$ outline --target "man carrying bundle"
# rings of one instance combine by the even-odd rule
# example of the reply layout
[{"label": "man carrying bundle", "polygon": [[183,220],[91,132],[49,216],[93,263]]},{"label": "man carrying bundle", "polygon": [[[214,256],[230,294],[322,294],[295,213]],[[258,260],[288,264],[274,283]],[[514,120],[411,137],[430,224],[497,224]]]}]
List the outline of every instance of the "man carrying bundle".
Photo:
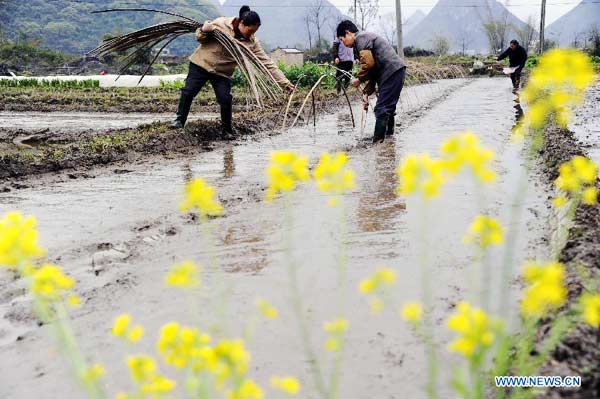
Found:
[{"label": "man carrying bundle", "polygon": [[184,128],[194,98],[200,91],[207,81],[210,81],[221,109],[222,139],[233,139],[231,77],[237,65],[235,59],[224,46],[212,37],[211,33],[216,29],[228,35],[240,45],[245,46],[253,52],[262,64],[266,66],[279,85],[286,90],[293,90],[293,86],[265,52],[254,35],[261,25],[260,16],[246,5],[240,8],[239,17],[234,18],[220,17],[211,22],[207,21],[203,26],[196,31],[196,38],[201,44],[190,57],[189,72],[182,90],[176,117],[170,127],[174,129]]},{"label": "man carrying bundle", "polygon": [[372,32],[360,32],[353,22],[346,20],[337,25],[336,35],[346,47],[354,47],[359,56],[360,68],[356,79],[352,81],[353,86],[357,87],[362,83],[367,83],[363,91],[364,101],[368,101],[368,96],[375,92],[375,85],[377,85],[379,93],[378,99],[374,110],[376,118],[373,143],[383,142],[386,135],[392,135],[395,127],[395,112],[405,80],[406,66],[402,59],[398,56],[387,40]]}]

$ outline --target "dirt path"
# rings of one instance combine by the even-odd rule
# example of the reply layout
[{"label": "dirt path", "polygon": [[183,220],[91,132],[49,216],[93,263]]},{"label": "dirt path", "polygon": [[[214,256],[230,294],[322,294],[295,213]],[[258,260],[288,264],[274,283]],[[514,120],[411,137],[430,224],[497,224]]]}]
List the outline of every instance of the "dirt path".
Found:
[{"label": "dirt path", "polygon": [[[357,189],[346,197],[346,208],[349,236],[347,309],[352,309],[341,392],[341,397],[363,399],[377,392],[379,398],[421,398],[425,362],[422,348],[392,310],[379,317],[369,315],[368,307],[354,287],[379,264],[396,268],[399,278],[396,298],[399,303],[419,297],[416,234],[418,204],[395,197],[395,167],[407,152],[436,151],[440,141],[453,132],[470,129],[480,134],[483,142],[496,151],[498,182],[480,198],[474,185],[467,176],[456,179],[430,207],[429,228],[435,292],[435,318],[441,338],[446,339],[442,320],[465,294],[465,274],[474,254],[459,242],[472,218],[483,208],[507,224],[506,205],[512,195],[521,167],[520,149],[510,144],[509,135],[514,122],[513,97],[506,79],[478,79],[467,84],[455,82],[450,95],[433,107],[411,116],[395,139],[376,146],[355,144],[370,135],[374,121],[369,116],[365,133],[351,127],[347,112],[320,117],[316,128],[297,128],[280,135],[224,146],[188,159],[156,159],[122,169],[97,169],[92,178],[62,181],[55,177],[41,177],[43,185],[30,182],[31,187],[0,195],[0,213],[14,208],[37,216],[42,242],[53,260],[76,278],[84,307],[75,312],[74,325],[85,351],[106,365],[109,394],[129,387],[123,364],[122,347],[107,333],[113,316],[126,311],[146,327],[149,336],[135,351],[153,353],[158,328],[167,321],[190,321],[184,296],[162,286],[162,279],[171,264],[189,258],[207,265],[207,256],[198,226],[176,210],[184,181],[192,176],[203,176],[216,187],[227,211],[224,217],[210,221],[217,234],[218,251],[226,282],[233,288],[229,309],[234,324],[231,329],[238,332],[241,322],[252,311],[255,297],[262,296],[280,307],[281,318],[257,327],[255,339],[249,344],[253,357],[252,375],[266,387],[270,374],[297,374],[307,388],[302,398],[316,398],[310,382],[307,362],[303,358],[294,321],[287,305],[288,289],[282,244],[282,202],[264,204],[264,171],[271,149],[294,149],[310,155],[313,160],[324,150],[350,149],[351,165],[357,176]],[[63,399],[81,397],[69,382],[59,357],[51,347],[47,328],[36,328],[19,284],[4,277],[0,281],[0,354],[4,369],[0,376],[0,397],[17,398],[39,397]],[[301,287],[316,345],[322,346],[321,323],[336,316],[335,229],[336,213],[312,187],[301,187],[294,196],[294,255],[300,267]],[[517,229],[520,236],[517,260],[546,255],[547,195],[534,177],[526,196],[524,217]],[[436,95],[425,88],[421,96]],[[207,297],[201,309],[210,309]],[[203,311],[201,317],[210,318],[210,312]],[[444,364],[451,360],[443,353]]]}]

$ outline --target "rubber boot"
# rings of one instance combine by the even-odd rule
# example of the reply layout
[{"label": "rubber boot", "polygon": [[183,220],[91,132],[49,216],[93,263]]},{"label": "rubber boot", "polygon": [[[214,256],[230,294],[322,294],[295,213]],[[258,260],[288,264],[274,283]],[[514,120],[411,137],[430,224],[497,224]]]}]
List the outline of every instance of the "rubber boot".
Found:
[{"label": "rubber boot", "polygon": [[379,117],[377,117],[375,127],[373,139],[373,143],[379,143],[384,141],[387,128],[388,128],[388,121],[389,117],[387,114]]},{"label": "rubber boot", "polygon": [[235,138],[232,122],[232,106],[221,106],[221,140],[234,140]]},{"label": "rubber boot", "polygon": [[395,126],[395,119],[394,115],[390,115],[388,119],[387,128],[385,135],[387,136],[391,136],[394,134]]},{"label": "rubber boot", "polygon": [[194,97],[189,95],[181,94],[177,112],[176,119],[171,123],[170,127],[173,129],[180,129],[185,126]]}]

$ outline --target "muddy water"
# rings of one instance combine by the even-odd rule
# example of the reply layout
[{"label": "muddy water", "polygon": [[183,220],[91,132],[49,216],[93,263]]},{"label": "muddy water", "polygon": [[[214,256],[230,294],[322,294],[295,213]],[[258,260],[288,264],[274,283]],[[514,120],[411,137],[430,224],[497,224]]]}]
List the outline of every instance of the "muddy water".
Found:
[{"label": "muddy water", "polygon": [[[173,119],[173,114],[163,113],[116,113],[108,115],[104,113],[82,112],[54,112],[50,113],[42,112],[0,112],[0,129],[4,128],[9,129],[20,129],[28,131],[37,131],[47,129],[53,132],[104,131],[108,129],[113,129],[130,128],[153,122],[161,122],[168,121]],[[204,113],[200,115],[191,115],[189,120],[208,119],[216,118],[218,114],[208,113]]]},{"label": "muddy water", "polygon": [[[253,354],[252,376],[265,386],[271,374],[299,375],[305,386],[304,398],[316,397],[290,309],[285,254],[282,250],[284,229],[282,202],[263,203],[264,171],[270,150],[292,149],[306,153],[314,160],[324,150],[349,149],[358,188],[346,196],[344,205],[348,234],[347,288],[343,293],[345,311],[340,311],[336,267],[336,237],[339,208],[327,208],[324,196],[308,185],[299,188],[293,198],[293,256],[299,269],[301,291],[316,348],[322,348],[321,322],[342,314],[351,321],[340,396],[346,398],[371,398],[376,391],[379,398],[422,397],[424,354],[416,339],[398,318],[394,308],[380,316],[371,316],[364,299],[357,296],[355,286],[379,264],[396,268],[399,282],[393,298],[397,303],[420,298],[419,248],[416,230],[421,220],[421,204],[395,197],[395,167],[407,152],[436,151],[440,141],[451,133],[469,128],[479,133],[486,145],[496,150],[498,181],[489,190],[479,191],[467,176],[461,176],[445,189],[442,196],[428,205],[427,227],[429,242],[425,248],[432,263],[434,316],[440,339],[445,340],[442,320],[456,301],[474,295],[467,290],[473,254],[460,240],[473,217],[481,208],[507,222],[507,207],[521,170],[520,150],[509,143],[509,131],[514,122],[512,93],[506,79],[481,79],[470,82],[442,82],[438,88],[419,87],[413,97],[404,96],[401,119],[413,120],[394,139],[377,146],[365,145],[363,139],[371,135],[373,122],[370,111],[364,133],[352,128],[347,112],[320,117],[316,128],[302,127],[268,138],[238,143],[187,159],[154,160],[113,173],[114,168],[97,170],[93,178],[63,181],[49,177],[40,185],[0,195],[0,212],[15,208],[38,217],[42,243],[53,259],[77,279],[84,306],[75,312],[74,327],[81,339],[83,350],[106,364],[110,394],[129,388],[123,364],[122,347],[108,336],[111,318],[126,311],[147,328],[148,337],[134,352],[151,352],[159,326],[169,320],[190,321],[185,295],[163,287],[162,277],[171,264],[189,258],[207,266],[205,243],[197,225],[175,211],[183,183],[192,176],[203,176],[215,185],[227,210],[225,217],[212,220],[224,280],[232,292],[227,309],[234,321],[229,330],[239,332],[244,321],[251,315],[255,298],[260,295],[279,306],[281,318],[268,323],[258,323],[249,346]],[[78,397],[76,387],[65,384],[59,392],[52,388],[68,378],[61,359],[50,347],[46,328],[34,329],[17,282],[3,278],[2,301],[3,320],[0,353],[7,371],[0,373],[0,396],[12,398],[43,396],[49,398]],[[516,228],[520,234],[517,260],[545,255],[546,249],[539,241],[545,236],[546,208],[544,191],[533,184],[525,196],[525,215]],[[199,316],[202,320],[214,319],[208,289],[201,297]],[[332,360],[325,354],[321,358],[323,368],[328,372]],[[496,293],[499,281],[495,272],[488,280]],[[440,96],[444,88],[448,96],[434,105],[424,106]],[[216,276],[206,270],[205,283],[210,287]],[[444,365],[452,358],[442,355]],[[476,273],[471,281],[482,280]]]},{"label": "muddy water", "polygon": [[588,89],[586,93],[586,97],[584,103],[577,109],[573,118],[569,125],[569,129],[574,132],[578,139],[583,145],[591,159],[598,164],[600,164],[600,108],[598,105],[600,102],[600,82]]}]

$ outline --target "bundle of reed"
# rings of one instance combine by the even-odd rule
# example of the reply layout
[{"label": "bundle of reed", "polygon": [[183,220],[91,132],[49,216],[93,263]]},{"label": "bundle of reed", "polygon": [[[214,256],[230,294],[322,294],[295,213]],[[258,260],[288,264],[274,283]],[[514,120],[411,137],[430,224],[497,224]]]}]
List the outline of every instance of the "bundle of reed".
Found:
[{"label": "bundle of reed", "polygon": [[[153,12],[181,18],[175,21],[161,23],[119,36],[107,39],[99,46],[87,54],[92,56],[99,57],[115,52],[130,52],[125,58],[124,63],[119,72],[119,77],[145,53],[160,45],[162,45],[144,71],[138,83],[144,78],[161,53],[172,41],[185,34],[195,33],[197,29],[202,27],[201,23],[193,19],[177,14],[160,10],[143,8],[119,8],[96,11],[92,13],[123,12]],[[264,107],[263,97],[276,101],[281,99],[283,91],[269,70],[252,51],[216,28],[210,35],[224,47],[233,57],[245,78],[254,99],[259,107]]]}]

